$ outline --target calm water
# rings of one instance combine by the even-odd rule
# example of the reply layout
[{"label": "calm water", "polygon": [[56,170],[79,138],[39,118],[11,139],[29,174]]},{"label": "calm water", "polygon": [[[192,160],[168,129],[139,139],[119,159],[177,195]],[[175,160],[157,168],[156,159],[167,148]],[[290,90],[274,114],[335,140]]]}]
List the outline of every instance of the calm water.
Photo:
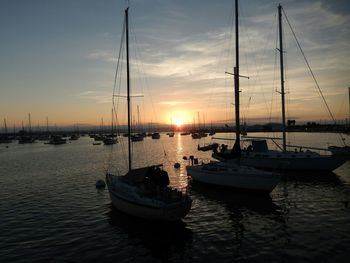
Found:
[{"label": "calm water", "polygon": [[[97,190],[94,185],[97,179],[104,178],[104,170],[110,166],[118,167],[120,172],[126,171],[123,143],[113,146],[93,146],[91,138],[83,137],[66,145],[52,146],[40,142],[30,145],[9,144],[9,149],[0,144],[0,262],[159,262],[163,261],[178,262],[221,262],[244,261],[307,262],[345,262],[350,256],[350,161],[331,174],[287,174],[269,197],[263,197],[208,188],[192,183],[188,190],[194,201],[192,209],[184,221],[174,224],[150,223],[124,215],[112,208],[107,190]],[[194,140],[189,136],[176,135],[173,139],[163,134],[160,141],[146,138],[144,142],[134,142],[135,166],[150,163],[165,163],[174,186],[184,188],[188,185],[183,156],[192,154],[208,159],[211,153],[200,153],[196,151],[197,144],[209,143],[212,139]],[[338,143],[338,137],[333,134],[309,134],[299,133],[290,135],[291,142],[316,146],[324,146],[328,143]],[[172,165],[177,161],[182,163],[181,169],[175,170]]]}]

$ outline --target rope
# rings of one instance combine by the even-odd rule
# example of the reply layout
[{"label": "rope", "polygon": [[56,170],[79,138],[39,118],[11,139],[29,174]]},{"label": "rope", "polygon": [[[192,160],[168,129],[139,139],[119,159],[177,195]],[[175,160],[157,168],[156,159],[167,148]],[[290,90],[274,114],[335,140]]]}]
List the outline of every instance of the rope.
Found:
[{"label": "rope", "polygon": [[[306,57],[304,51],[303,51],[299,42],[293,29],[285,12],[283,8],[282,9],[282,10],[291,31],[299,49],[302,55],[307,66],[312,77],[321,96],[332,119],[334,123],[335,125],[336,123],[336,121],[328,105],[316,78]],[[343,138],[341,134],[339,134],[341,138],[344,145],[345,147],[345,143]]]}]

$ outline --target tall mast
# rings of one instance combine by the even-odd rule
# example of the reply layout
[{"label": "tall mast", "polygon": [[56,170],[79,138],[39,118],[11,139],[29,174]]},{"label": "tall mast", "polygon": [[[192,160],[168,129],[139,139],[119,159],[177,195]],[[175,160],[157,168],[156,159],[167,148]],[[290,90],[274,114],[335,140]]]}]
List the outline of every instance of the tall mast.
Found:
[{"label": "tall mast", "polygon": [[235,114],[236,134],[236,138],[235,143],[233,149],[233,153],[238,157],[240,157],[240,113],[239,109],[240,105],[239,94],[239,30],[238,9],[238,0],[236,0],[235,3],[235,36],[236,42],[235,46],[236,58],[236,65],[234,68],[234,77],[235,99]]},{"label": "tall mast", "polygon": [[46,116],[46,132],[49,133],[49,125],[48,122],[49,124],[48,120],[48,116]]},{"label": "tall mast", "polygon": [[137,127],[138,133],[141,133],[140,124],[139,108],[139,105],[137,105]]},{"label": "tall mast", "polygon": [[130,80],[129,55],[129,43],[128,14],[128,8],[126,8],[125,11],[125,18],[126,42],[126,51],[127,71],[127,100],[128,120],[128,160],[129,158],[128,167],[129,171],[131,171],[132,167],[131,150],[131,116],[130,97]]},{"label": "tall mast", "polygon": [[5,131],[5,135],[7,135],[7,127],[6,118],[4,118],[4,125]]},{"label": "tall mast", "polygon": [[112,107],[111,115],[112,113],[111,118],[112,116],[111,123],[111,134],[113,135],[114,130],[113,129],[113,114],[114,112]]},{"label": "tall mast", "polygon": [[31,115],[29,112],[28,116],[29,124],[29,132],[31,133],[32,132],[31,127]]},{"label": "tall mast", "polygon": [[199,112],[197,112],[198,122],[198,132],[200,129],[200,119]]},{"label": "tall mast", "polygon": [[286,152],[286,133],[285,114],[285,100],[284,81],[284,71],[283,52],[282,32],[282,7],[279,3],[278,7],[279,35],[279,44],[280,60],[280,64],[281,88],[281,92],[282,112],[282,125],[283,143],[283,151]]}]

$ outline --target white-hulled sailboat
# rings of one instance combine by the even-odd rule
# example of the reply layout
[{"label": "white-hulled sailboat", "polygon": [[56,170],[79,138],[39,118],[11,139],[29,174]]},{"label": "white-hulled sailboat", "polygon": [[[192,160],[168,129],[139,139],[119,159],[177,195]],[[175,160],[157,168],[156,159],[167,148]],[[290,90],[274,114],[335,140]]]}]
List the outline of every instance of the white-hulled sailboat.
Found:
[{"label": "white-hulled sailboat", "polygon": [[170,221],[176,221],[186,216],[191,207],[192,201],[188,195],[169,186],[169,178],[167,172],[162,169],[162,165],[156,165],[135,169],[132,168],[131,148],[131,118],[129,64],[129,45],[128,18],[128,7],[125,11],[124,29],[126,42],[127,72],[127,97],[128,119],[128,172],[123,176],[115,175],[106,171],[106,181],[113,206],[119,210],[129,215],[149,220]]},{"label": "white-hulled sailboat", "polygon": [[[282,30],[282,6],[278,5],[279,39],[280,67],[281,93],[282,115],[282,147],[279,146],[281,150],[269,150],[266,139],[271,139],[275,143],[276,138],[245,137],[251,141],[251,143],[244,152],[242,150],[242,155],[240,160],[241,164],[258,168],[273,170],[279,169],[284,171],[289,170],[308,171],[329,172],[334,170],[347,161],[342,156],[322,154],[310,150],[328,150],[295,145],[287,145],[286,132],[285,109],[284,72],[284,66],[283,55],[284,51],[283,47]],[[222,152],[214,151],[213,156],[216,160],[235,162],[232,153],[233,150],[226,149]],[[293,147],[294,151],[288,151],[286,146]],[[294,149],[300,149],[297,151]]]},{"label": "white-hulled sailboat", "polygon": [[238,39],[239,35],[238,26],[238,0],[235,0],[235,7],[236,49],[236,67],[234,68],[235,104],[236,138],[233,150],[234,159],[238,162],[229,162],[213,161],[207,164],[195,165],[190,165],[186,167],[187,173],[191,176],[193,180],[198,182],[216,186],[235,188],[243,190],[262,192],[266,192],[268,193],[272,191],[281,179],[279,174],[260,170],[252,167],[245,166],[240,163],[241,152],[240,145],[240,124],[239,101],[239,43]]}]

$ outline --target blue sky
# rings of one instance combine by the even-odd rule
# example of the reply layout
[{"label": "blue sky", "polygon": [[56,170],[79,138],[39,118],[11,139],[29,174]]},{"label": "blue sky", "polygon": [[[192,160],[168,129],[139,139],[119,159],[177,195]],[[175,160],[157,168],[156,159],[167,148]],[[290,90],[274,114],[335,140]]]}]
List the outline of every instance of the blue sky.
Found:
[{"label": "blue sky", "polygon": [[[19,0],[2,0],[0,11],[0,118],[6,118],[9,125],[20,125],[30,112],[34,123],[44,123],[47,115],[52,124],[99,123],[101,117],[109,120],[117,50],[119,46],[126,1],[107,1],[73,0],[69,1]],[[232,79],[223,72],[233,69],[233,40],[230,36],[233,7],[233,1],[175,1],[137,0],[130,3],[130,19],[132,26],[131,40],[137,40],[137,45],[133,42],[131,47],[132,59],[137,58],[132,67],[134,93],[143,93],[145,98],[134,103],[140,106],[143,121],[169,122],[170,118],[181,118],[186,122],[192,122],[198,111],[207,122],[232,119]],[[343,119],[349,116],[347,93],[346,87],[350,86],[349,76],[350,70],[350,4],[346,1],[281,1],[335,116]],[[249,81],[241,79],[242,115],[248,120],[259,120],[268,121],[279,116],[280,106],[278,90],[278,70],[275,66],[275,42],[277,2],[250,0],[240,2],[241,33],[241,73],[251,77]],[[301,57],[285,25],[288,103],[288,117],[303,120],[329,118]],[[147,81],[139,80],[140,74]],[[151,97],[152,106],[148,101]]]}]

